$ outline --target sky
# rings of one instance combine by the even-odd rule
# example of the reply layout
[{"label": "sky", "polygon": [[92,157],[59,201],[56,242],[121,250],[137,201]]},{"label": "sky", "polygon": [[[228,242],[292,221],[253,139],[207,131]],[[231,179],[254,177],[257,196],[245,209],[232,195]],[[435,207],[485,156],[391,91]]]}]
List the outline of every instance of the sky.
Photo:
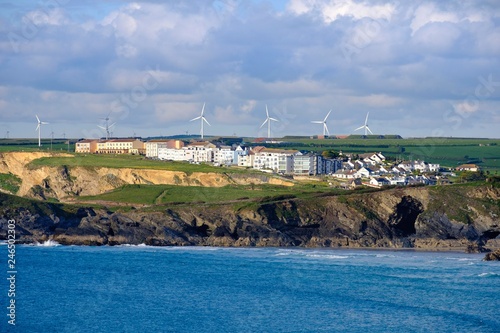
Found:
[{"label": "sky", "polygon": [[71,0],[17,1],[0,1],[0,137],[37,137],[35,114],[50,124],[42,126],[42,137],[95,138],[105,136],[103,119],[109,116],[114,136],[162,136],[200,132],[200,121],[189,122],[199,115],[205,102],[205,117],[212,126],[205,126],[205,135],[267,136],[267,126],[260,127],[266,117],[266,104],[271,117],[280,120],[272,123],[272,136],[323,134],[323,125],[310,122],[321,121],[332,110],[326,122],[331,135],[363,134],[353,130],[363,125],[369,111],[368,125],[374,134],[398,134],[404,137],[450,136],[500,138],[500,2],[496,0],[471,1],[293,0],[180,0],[132,2],[124,1]]}]

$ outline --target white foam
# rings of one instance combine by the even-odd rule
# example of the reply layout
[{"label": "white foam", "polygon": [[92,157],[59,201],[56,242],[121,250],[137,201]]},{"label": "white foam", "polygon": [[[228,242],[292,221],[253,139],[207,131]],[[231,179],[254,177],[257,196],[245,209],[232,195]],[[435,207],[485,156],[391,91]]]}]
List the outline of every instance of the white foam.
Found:
[{"label": "white foam", "polygon": [[42,243],[37,242],[33,245],[37,246],[46,247],[51,247],[60,246],[60,244],[53,240],[48,240]]},{"label": "white foam", "polygon": [[500,275],[499,273],[487,272],[483,273],[482,273],[477,276],[479,277],[499,277]]},{"label": "white foam", "polygon": [[347,256],[336,255],[324,254],[326,255],[320,254],[307,254],[306,257],[330,259],[345,259],[350,258]]}]

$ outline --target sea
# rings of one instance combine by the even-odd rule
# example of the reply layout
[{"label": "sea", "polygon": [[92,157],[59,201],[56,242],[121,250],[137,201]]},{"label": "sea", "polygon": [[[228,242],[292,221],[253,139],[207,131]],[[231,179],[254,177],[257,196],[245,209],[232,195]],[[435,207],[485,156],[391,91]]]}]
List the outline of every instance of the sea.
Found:
[{"label": "sea", "polygon": [[[1,288],[3,313],[0,325],[1,332],[292,332],[500,332],[500,262],[482,262],[483,255],[448,252],[429,252],[373,250],[274,248],[157,247],[139,246],[90,247],[68,246],[46,243],[38,246],[16,245],[15,297],[8,297],[7,245],[0,246],[0,254],[5,258]],[[9,323],[9,300],[15,298],[15,326]]]}]

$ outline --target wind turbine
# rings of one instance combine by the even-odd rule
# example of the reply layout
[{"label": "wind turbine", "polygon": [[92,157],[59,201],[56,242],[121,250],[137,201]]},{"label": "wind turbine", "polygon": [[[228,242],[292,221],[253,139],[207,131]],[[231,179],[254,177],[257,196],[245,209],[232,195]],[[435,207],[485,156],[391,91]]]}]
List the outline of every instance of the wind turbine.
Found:
[{"label": "wind turbine", "polygon": [[205,138],[204,137],[204,122],[205,122],[210,126],[211,126],[209,122],[206,119],[204,115],[204,113],[205,103],[204,103],[202,108],[201,115],[197,117],[190,120],[190,121],[194,121],[200,119],[201,121],[201,139]]},{"label": "wind turbine", "polygon": [[365,132],[365,134],[363,135],[367,136],[367,132],[371,132],[369,133],[373,135],[373,132],[369,129],[368,125],[368,121],[369,111],[366,116],[365,122],[364,125],[359,127],[354,130],[355,131],[359,130],[364,128]]},{"label": "wind turbine", "polygon": [[109,120],[110,120],[109,116],[111,112],[106,116],[108,117],[104,118],[100,118],[100,119],[105,120],[105,126],[102,126],[98,125],[98,127],[106,131],[106,140],[108,140],[110,136],[110,130],[116,123],[116,122],[110,125],[109,124]]},{"label": "wind turbine", "polygon": [[271,121],[278,121],[278,120],[269,116],[269,114],[267,104],[266,105],[266,119],[262,124],[260,127],[261,129],[267,122],[268,124],[268,138],[271,138]]},{"label": "wind turbine", "polygon": [[38,144],[40,148],[41,146],[41,126],[44,125],[49,124],[48,122],[44,122],[40,121],[39,117],[36,114],[37,123],[38,121],[37,127],[35,131],[38,131]]},{"label": "wind turbine", "polygon": [[311,123],[314,123],[323,124],[323,136],[327,135],[326,134],[330,135],[326,122],[332,110],[330,110],[326,116],[323,121],[311,121]]}]

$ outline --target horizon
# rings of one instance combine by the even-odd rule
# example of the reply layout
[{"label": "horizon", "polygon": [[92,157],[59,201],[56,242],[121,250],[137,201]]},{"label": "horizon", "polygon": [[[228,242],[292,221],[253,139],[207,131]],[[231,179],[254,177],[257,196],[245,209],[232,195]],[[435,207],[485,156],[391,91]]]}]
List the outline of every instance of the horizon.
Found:
[{"label": "horizon", "polygon": [[0,6],[0,58],[5,66],[0,66],[0,136],[37,138],[35,114],[49,124],[42,127],[42,137],[51,135],[83,138],[106,136],[103,118],[110,118],[115,136],[171,136],[179,133],[200,134],[200,123],[188,121],[199,116],[205,102],[205,117],[212,126],[205,126],[205,132],[220,133],[224,136],[267,137],[267,126],[259,127],[266,118],[266,104],[271,117],[280,120],[271,124],[271,137],[320,135],[323,130],[322,119],[332,109],[326,124],[331,135],[355,135],[369,111],[369,128],[374,133],[397,133],[403,137],[460,137],[489,138],[497,136],[500,122],[500,47],[500,9],[493,0],[463,3],[452,1],[427,1],[415,4],[394,0],[366,1],[344,0],[205,0],[194,3],[183,0],[175,0],[165,3],[154,0],[132,2],[117,0],[103,3],[87,0],[76,2],[56,1],[48,5],[31,0],[3,2]]}]

